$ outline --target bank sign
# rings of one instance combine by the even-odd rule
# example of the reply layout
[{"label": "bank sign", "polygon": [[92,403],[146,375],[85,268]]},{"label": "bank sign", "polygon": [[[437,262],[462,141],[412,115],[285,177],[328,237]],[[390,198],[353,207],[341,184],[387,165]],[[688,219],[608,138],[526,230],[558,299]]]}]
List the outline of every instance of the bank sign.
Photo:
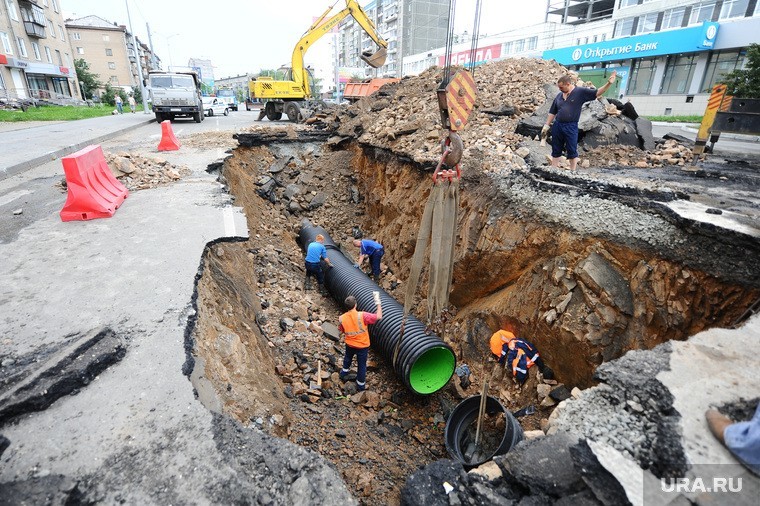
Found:
[{"label": "bank sign", "polygon": [[718,32],[719,24],[714,22],[705,22],[699,26],[624,38],[598,43],[544,51],[542,56],[544,60],[554,60],[563,65],[576,65],[609,61],[616,61],[634,58],[643,58],[669,54],[692,52],[713,49]]}]

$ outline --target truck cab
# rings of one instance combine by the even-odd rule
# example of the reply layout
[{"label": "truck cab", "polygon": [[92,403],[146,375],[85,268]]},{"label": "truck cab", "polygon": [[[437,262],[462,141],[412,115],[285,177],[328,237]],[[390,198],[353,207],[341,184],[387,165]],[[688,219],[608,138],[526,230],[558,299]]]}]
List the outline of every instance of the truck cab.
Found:
[{"label": "truck cab", "polygon": [[166,120],[173,120],[177,117],[192,117],[197,124],[204,120],[200,80],[195,72],[151,72],[148,77],[150,94],[153,111],[158,122]]}]

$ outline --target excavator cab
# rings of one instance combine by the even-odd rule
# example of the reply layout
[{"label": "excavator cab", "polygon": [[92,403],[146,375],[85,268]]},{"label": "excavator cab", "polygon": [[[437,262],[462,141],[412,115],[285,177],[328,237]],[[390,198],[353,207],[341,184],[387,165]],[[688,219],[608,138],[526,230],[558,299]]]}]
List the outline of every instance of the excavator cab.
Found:
[{"label": "excavator cab", "polygon": [[384,65],[387,57],[387,48],[381,47],[378,51],[373,54],[369,51],[365,51],[361,54],[360,58],[373,68],[378,68]]}]

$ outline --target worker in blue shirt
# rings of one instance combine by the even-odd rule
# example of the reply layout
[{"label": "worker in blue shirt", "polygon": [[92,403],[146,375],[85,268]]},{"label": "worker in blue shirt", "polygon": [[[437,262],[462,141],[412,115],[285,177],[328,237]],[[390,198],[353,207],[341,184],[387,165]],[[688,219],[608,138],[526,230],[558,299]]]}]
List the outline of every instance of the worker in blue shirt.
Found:
[{"label": "worker in blue shirt", "polygon": [[355,247],[359,248],[360,253],[357,265],[359,268],[365,259],[369,259],[372,270],[373,277],[375,282],[379,282],[381,268],[380,267],[381,259],[384,254],[384,247],[379,243],[369,239],[354,239],[353,243]]},{"label": "worker in blue shirt", "polygon": [[546,135],[551,127],[552,140],[551,167],[557,167],[564,148],[566,147],[567,157],[571,170],[576,170],[578,158],[577,146],[578,136],[578,124],[583,104],[601,97],[616,80],[616,71],[613,71],[605,84],[598,89],[575,87],[573,77],[566,75],[560,77],[557,84],[560,92],[555,98],[550,108],[547,120],[542,130],[542,136]]},{"label": "worker in blue shirt", "polygon": [[310,290],[310,278],[312,275],[316,277],[318,284],[319,293],[325,293],[324,282],[324,270],[323,272],[321,261],[324,260],[327,265],[332,269],[332,264],[327,256],[327,251],[324,245],[324,235],[318,234],[313,242],[308,245],[305,260],[306,275],[304,283],[304,290]]}]

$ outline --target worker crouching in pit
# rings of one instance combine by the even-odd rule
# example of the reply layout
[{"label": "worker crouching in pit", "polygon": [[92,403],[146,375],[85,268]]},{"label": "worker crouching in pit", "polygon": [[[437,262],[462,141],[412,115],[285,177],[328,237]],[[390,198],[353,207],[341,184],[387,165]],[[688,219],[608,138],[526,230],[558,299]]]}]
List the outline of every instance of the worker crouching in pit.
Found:
[{"label": "worker crouching in pit", "polygon": [[362,268],[361,267],[365,259],[368,259],[372,270],[372,275],[375,282],[379,283],[381,271],[381,260],[384,254],[384,249],[383,245],[375,241],[368,239],[354,239],[352,244],[360,250],[359,258],[356,267]]},{"label": "worker crouching in pit", "polygon": [[490,348],[497,361],[490,379],[502,381],[505,371],[510,370],[512,378],[516,381],[518,385],[523,385],[529,377],[530,369],[535,365],[546,379],[553,379],[554,375],[552,370],[543,361],[536,346],[525,339],[516,337],[512,332],[500,329],[490,337]]},{"label": "worker crouching in pit", "polygon": [[356,381],[357,391],[364,391],[366,387],[366,367],[370,341],[369,332],[367,326],[373,324],[382,319],[382,307],[379,292],[372,292],[377,309],[377,313],[372,313],[356,310],[357,301],[353,295],[349,295],[344,301],[348,311],[340,316],[338,330],[345,339],[345,354],[342,368],[339,374],[340,380],[346,382],[349,378],[349,371],[355,355],[357,359],[357,368]]}]

